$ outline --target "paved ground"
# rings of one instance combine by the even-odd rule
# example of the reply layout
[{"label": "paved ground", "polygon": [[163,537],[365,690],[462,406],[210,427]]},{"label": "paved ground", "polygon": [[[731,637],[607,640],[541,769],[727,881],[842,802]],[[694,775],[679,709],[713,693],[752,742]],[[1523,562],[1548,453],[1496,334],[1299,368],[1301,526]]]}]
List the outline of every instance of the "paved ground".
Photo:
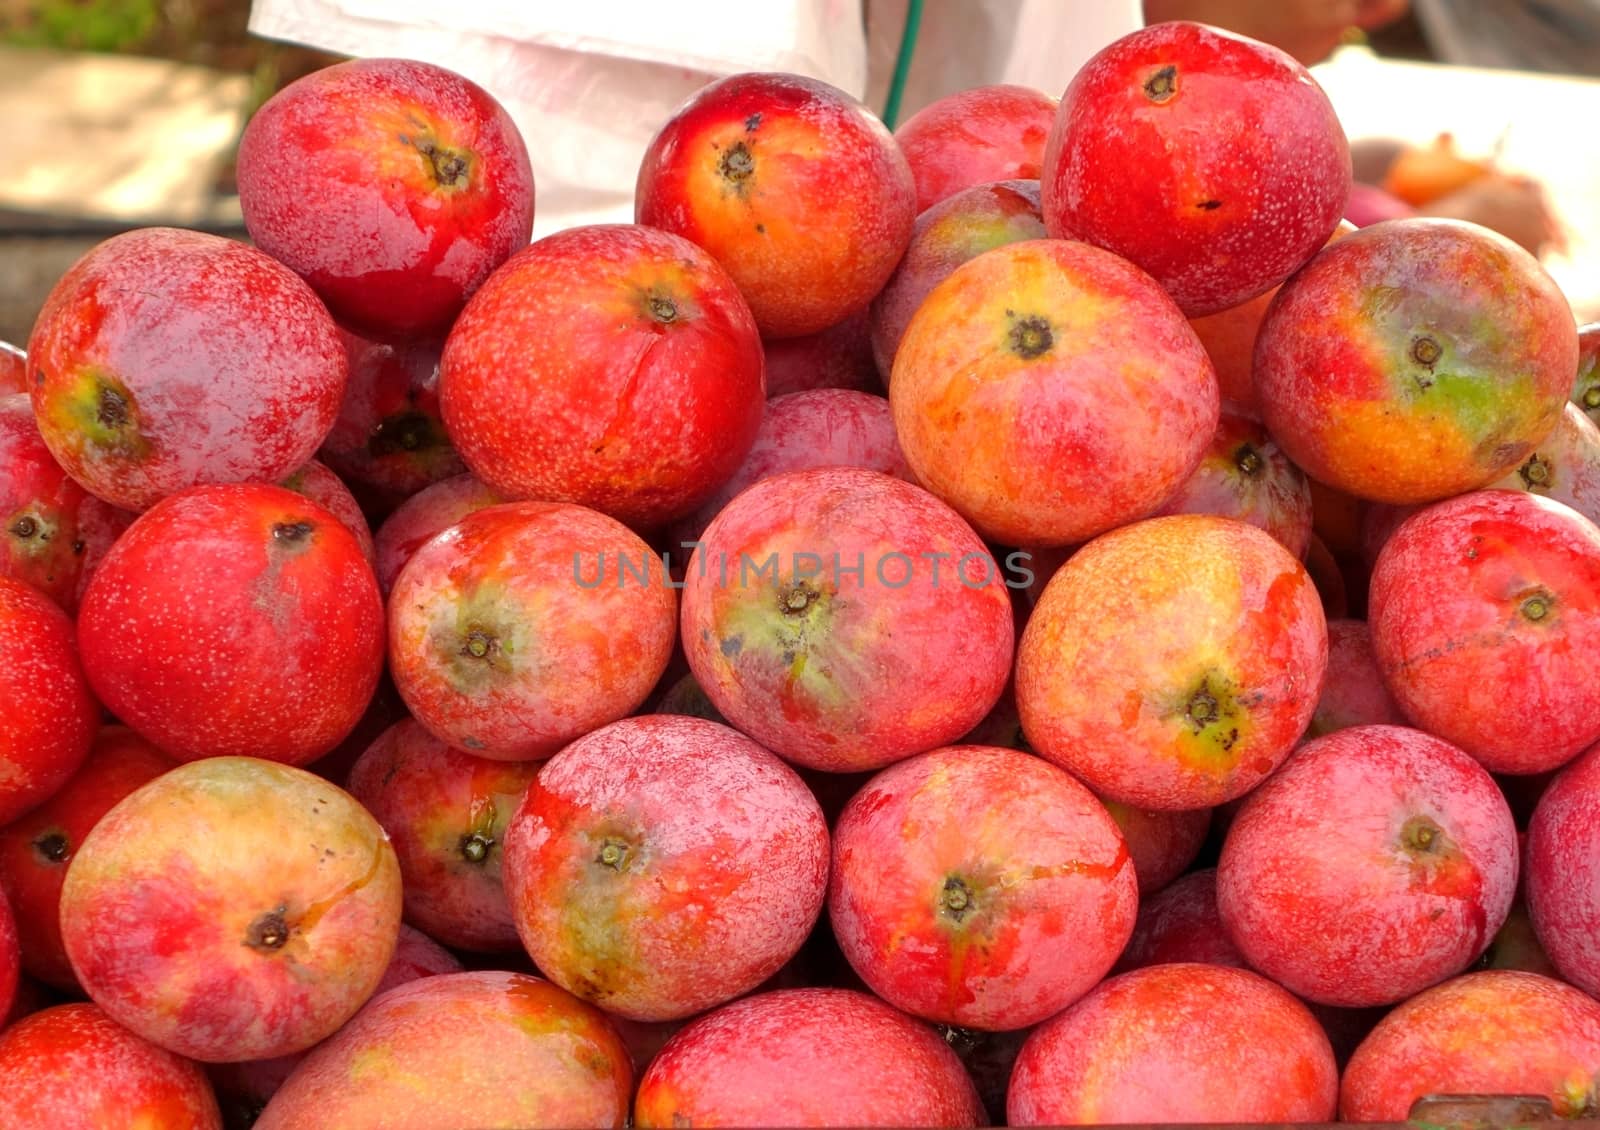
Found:
[{"label": "paved ground", "polygon": [[[232,182],[232,153],[252,105],[274,89],[335,57],[246,39],[237,5],[208,0],[189,6],[228,26],[176,38],[167,58],[0,46],[0,121],[8,122],[8,172],[0,181],[0,339],[23,346],[45,296],[68,267],[96,243],[119,230],[158,225],[201,228],[242,236]],[[252,73],[252,68],[269,56],[269,74]],[[0,1],[0,29],[6,14]]]},{"label": "paved ground", "polygon": [[24,348],[28,334],[42,302],[59,277],[83,254],[98,241],[98,237],[64,236],[0,236],[0,338]]}]

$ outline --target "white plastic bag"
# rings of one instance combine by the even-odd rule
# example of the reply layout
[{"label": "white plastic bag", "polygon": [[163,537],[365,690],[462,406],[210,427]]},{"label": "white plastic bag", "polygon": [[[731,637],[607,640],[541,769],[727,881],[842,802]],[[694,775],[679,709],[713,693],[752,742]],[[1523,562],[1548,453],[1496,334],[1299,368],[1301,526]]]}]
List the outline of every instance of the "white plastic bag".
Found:
[{"label": "white plastic bag", "polygon": [[[634,0],[597,0],[576,4],[489,0],[253,0],[249,29],[256,34],[358,57],[397,56],[432,62],[470,77],[504,104],[527,140],[536,182],[535,238],[580,223],[629,222],[639,162],[656,131],[687,98],[712,80],[742,71],[786,71],[825,80],[881,111],[905,20],[907,0],[704,0],[675,4]],[[929,0],[924,9],[900,120],[938,97],[980,84],[1007,82],[1036,87],[1058,97],[1080,64],[1099,48],[1142,25],[1139,0]]]},{"label": "white plastic bag", "polygon": [[774,0],[703,0],[688,19],[683,6],[628,0],[586,4],[519,3],[514,0],[454,0],[446,4],[417,0],[255,0],[249,25],[253,33],[359,57],[394,56],[423,60],[456,70],[484,87],[505,105],[527,140],[536,184],[535,237],[582,223],[631,222],[633,189],[641,156],[656,131],[684,100],[716,77],[748,69],[784,70],[813,75],[858,95],[864,93],[866,71],[860,0],[831,0],[824,4]]}]

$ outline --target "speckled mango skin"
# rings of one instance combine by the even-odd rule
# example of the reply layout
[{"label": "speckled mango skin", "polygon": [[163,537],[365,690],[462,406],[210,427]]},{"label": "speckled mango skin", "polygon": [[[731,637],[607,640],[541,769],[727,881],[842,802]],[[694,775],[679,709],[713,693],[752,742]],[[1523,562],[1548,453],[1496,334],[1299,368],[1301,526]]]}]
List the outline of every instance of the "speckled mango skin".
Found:
[{"label": "speckled mango skin", "polygon": [[1356,1050],[1348,1064],[1341,1084],[1340,1117],[1344,1121],[1404,1122],[1415,1100],[1429,1094],[1535,1095],[1551,1099],[1556,1118],[1592,1118],[1600,1107],[1596,1081],[1600,1074],[1600,1004],[1572,986],[1535,974],[1507,969],[1468,973],[1415,996],[1386,1015]]},{"label": "speckled mango skin", "polygon": [[380,589],[387,598],[403,566],[421,546],[474,511],[512,501],[466,472],[431,485],[407,499],[386,518],[374,535],[375,570]]},{"label": "speckled mango skin", "polygon": [[1492,772],[1523,774],[1556,769],[1600,738],[1600,690],[1588,676],[1600,661],[1600,528],[1564,505],[1521,491],[1488,490],[1471,492],[1427,507],[1406,519],[1385,542],[1373,571],[1368,615],[1375,657],[1390,692],[1411,722],[1466,750]]},{"label": "speckled mango skin", "polygon": [[764,359],[752,311],[727,272],[705,251],[677,235],[637,225],[609,224],[575,227],[546,237],[517,253],[482,286],[450,330],[441,360],[439,395],[442,418],[455,447],[473,474],[509,498],[587,505],[642,530],[672,521],[694,510],[734,472],[754,441],[765,404]]},{"label": "speckled mango skin", "polygon": [[111,1130],[221,1130],[223,1123],[214,1091],[198,1065],[150,1043],[113,1021],[103,1010],[87,1002],[54,1006],[27,1017],[0,1034],[0,1124],[14,1130],[45,1130],[49,1128]]},{"label": "speckled mango skin", "polygon": [[1111,532],[1079,549],[1052,578],[1028,622],[1017,652],[1016,695],[1023,730],[1035,751],[1076,775],[1099,795],[1137,807],[1166,810],[1214,807],[1250,791],[1281,764],[1310,723],[1327,660],[1326,624],[1318,594],[1303,566],[1279,542],[1252,525],[1210,515],[1178,515],[1145,520]]},{"label": "speckled mango skin", "polygon": [[[1212,822],[1211,809],[1158,811],[1135,807],[1098,797],[1120,830],[1132,862],[1141,899],[1167,886],[1193,863],[1205,841]],[[994,746],[1033,753],[1022,731],[1013,695],[1007,693],[985,719],[958,744]]]},{"label": "speckled mango skin", "polygon": [[84,676],[71,619],[41,592],[14,578],[0,576],[0,715],[6,722],[0,730],[0,825],[7,824],[48,800],[78,770],[88,755],[99,720],[99,707]]},{"label": "speckled mango skin", "polygon": [[1209,808],[1185,810],[1153,810],[1137,808],[1112,800],[1100,799],[1121,831],[1133,863],[1141,900],[1161,890],[1188,869],[1201,850],[1211,826],[1212,814]]},{"label": "speckled mango skin", "polygon": [[885,383],[891,379],[894,358],[906,328],[930,292],[957,267],[984,252],[1008,243],[1045,238],[1046,233],[1039,209],[1039,186],[1037,180],[1008,180],[975,185],[933,205],[917,217],[910,243],[895,272],[874,300],[871,308],[872,348],[876,367]]},{"label": "speckled mango skin", "polygon": [[1490,485],[1495,488],[1527,491],[1568,505],[1593,522],[1600,523],[1600,427],[1577,405],[1568,403],[1564,408],[1558,424],[1518,467]]},{"label": "speckled mango skin", "polygon": [[94,824],[121,799],[175,766],[175,762],[124,726],[107,726],[97,733],[87,759],[75,774],[36,809],[0,828],[0,885],[15,911],[24,967],[31,977],[68,992],[80,991],[61,939],[59,907],[61,889],[71,860]]},{"label": "speckled mango skin", "polygon": [[389,509],[434,483],[467,471],[446,432],[439,408],[438,384],[443,338],[399,344],[366,339],[340,327],[340,337],[347,351],[349,375],[340,413],[319,450],[319,458],[348,483],[373,496],[375,502]]},{"label": "speckled mango skin", "polygon": [[436,1127],[553,1127],[619,1130],[626,1124],[633,1071],[626,1047],[604,1014],[543,979],[518,973],[484,971],[426,977],[378,996],[335,1036],[310,1054],[270,1100],[254,1130],[292,1130],[315,1125],[353,1130],[425,1130]]},{"label": "speckled mango skin", "polygon": [[1198,468],[1160,509],[1159,514],[1193,513],[1210,514],[1245,521],[1268,532],[1298,559],[1304,559],[1313,527],[1313,502],[1309,482],[1303,472],[1289,461],[1272,437],[1255,420],[1224,408],[1215,434]]},{"label": "speckled mango skin", "polygon": [[316,460],[312,460],[278,484],[317,503],[337,518],[355,538],[368,565],[375,565],[375,546],[370,526],[360,504],[344,481],[327,466]]},{"label": "speckled mango skin", "polygon": [[166,495],[206,482],[279,481],[310,460],[337,417],[349,366],[332,317],[310,287],[280,262],[241,242],[194,231],[151,228],[116,235],[96,246],[63,275],[44,302],[28,342],[28,387],[40,433],[61,467],[89,492],[119,508],[141,512]]},{"label": "speckled mango skin", "polygon": [[643,1074],[634,1103],[634,1124],[642,1130],[703,1127],[977,1127],[986,1121],[975,1085],[956,1054],[929,1025],[914,1020],[867,993],[831,988],[801,988],[754,994],[693,1021],[670,1040]]},{"label": "speckled mango skin", "polygon": [[1427,503],[1483,486],[1517,467],[1556,426],[1573,385],[1578,358],[1576,324],[1564,296],[1536,259],[1508,239],[1462,221],[1417,218],[1376,223],[1329,246],[1282,287],[1262,323],[1255,345],[1253,374],[1264,423],[1292,460],[1314,479],[1367,500],[1393,504]]},{"label": "speckled mango skin", "polygon": [[438,740],[408,717],[385,731],[356,761],[348,777],[348,790],[382,825],[394,845],[403,878],[406,919],[437,941],[463,950],[483,952],[515,951],[520,945],[503,884],[504,832],[540,766],[537,762],[498,761],[467,755]]},{"label": "speckled mango skin", "polygon": [[828,388],[848,389],[876,394],[882,394],[882,382],[873,359],[869,310],[864,309],[817,334],[788,338],[762,338],[766,365],[766,390],[769,400],[796,392]]},{"label": "speckled mango skin", "polygon": [[[214,1087],[228,1126],[238,1122],[252,1123],[266,1103],[313,1049],[270,1059],[206,1065],[206,1072]],[[463,972],[462,964],[439,944],[403,922],[393,957],[372,996],[374,1000],[389,990],[422,978]]]},{"label": "speckled mango skin", "polygon": [[865,309],[890,276],[909,241],[916,212],[916,187],[910,166],[883,122],[855,98],[820,80],[792,74],[746,72],[712,82],[691,97],[660,129],[643,155],[635,191],[636,222],[675,233],[706,249],[730,274],[749,303],[763,337],[781,339],[818,333]]},{"label": "speckled mango skin", "polygon": [[1199,963],[1248,969],[1247,963],[1227,934],[1217,910],[1215,868],[1207,868],[1186,874],[1153,896],[1142,900],[1134,930],[1114,969],[1118,973],[1160,964]]},{"label": "speckled mango skin", "polygon": [[[1225,412],[1233,411],[1258,419],[1260,414],[1252,374],[1254,345],[1261,324],[1279,288],[1275,286],[1263,294],[1213,314],[1189,319],[1191,324],[1206,350],[1216,370]],[[1359,229],[1347,220],[1341,220],[1328,242],[1331,243]]]},{"label": "speckled mango skin", "polygon": [[[106,512],[112,508],[88,493],[58,465],[39,435],[27,395],[0,393],[0,576],[10,576],[36,587],[70,614],[75,613],[91,538],[100,527],[91,521],[80,521],[80,515],[94,507]],[[102,554],[110,543],[102,539],[96,553]]]},{"label": "speckled mango skin", "polygon": [[1328,1037],[1306,1006],[1276,984],[1249,970],[1212,965],[1174,963],[1148,967],[1109,979],[1074,1006],[1035,1029],[1017,1059],[1007,1100],[1007,1121],[1010,1126],[1128,1123],[1151,1124],[1209,1123],[1214,1124],[1322,1122],[1334,1119],[1340,1077]]},{"label": "speckled mango skin", "polygon": [[671,714],[624,719],[572,743],[549,761],[529,789],[506,833],[505,882],[518,933],[534,962],[556,983],[612,1013],[636,1021],[676,1020],[695,1015],[757,988],[797,954],[823,909],[828,872],[829,828],[817,801],[793,769],[749,738],[719,723]]},{"label": "speckled mango skin", "polygon": [[1313,738],[1353,726],[1376,724],[1407,725],[1407,720],[1385,684],[1373,649],[1369,624],[1363,620],[1337,618],[1328,620],[1329,660],[1316,710],[1306,736]]},{"label": "speckled mango skin", "polygon": [[864,772],[956,740],[980,722],[1004,691],[1013,655],[1015,630],[1006,571],[958,514],[921,489],[898,478],[859,468],[832,467],[790,472],[760,481],[731,502],[709,526],[689,565],[683,593],[681,636],[689,667],[721,716],[797,766],[831,772]]},{"label": "speckled mango skin", "polygon": [[996,84],[974,87],[948,95],[925,106],[896,127],[893,135],[911,168],[916,183],[918,215],[971,187],[1004,180],[1038,180],[1045,149],[1059,104],[1058,99],[1042,91],[1014,84]]},{"label": "speckled mango skin", "polygon": [[1151,278],[1124,260],[1084,243],[1043,239],[1014,242],[985,252],[960,266],[931,291],[909,323],[895,357],[889,396],[903,451],[918,481],[957,510],[986,538],[1004,545],[1061,546],[1077,543],[1155,511],[1197,467],[1220,419],[1217,378],[1201,344],[1175,305]]},{"label": "speckled mango skin", "polygon": [[1600,993],[1600,881],[1600,806],[1594,799],[1600,792],[1600,745],[1588,750],[1562,770],[1540,799],[1528,827],[1525,881],[1527,909],[1539,942],[1563,979],[1593,995]]},{"label": "speckled mango skin", "polygon": [[1200,338],[1216,370],[1224,404],[1254,415],[1260,415],[1252,378],[1252,360],[1255,339],[1261,322],[1279,288],[1275,288],[1240,305],[1207,316],[1191,319],[1191,324]]},{"label": "speckled mango skin", "polygon": [[888,401],[881,396],[851,389],[821,388],[770,398],[755,441],[741,466],[696,513],[673,527],[668,548],[674,563],[686,563],[694,542],[727,503],[753,483],[779,473],[819,466],[857,466],[913,481],[899,446]]},{"label": "speckled mango skin", "polygon": [[545,759],[567,743],[638,709],[668,666],[677,628],[677,591],[668,586],[660,557],[620,522],[578,505],[519,501],[473,511],[420,547],[401,570],[389,598],[389,670],[410,714],[440,740],[474,756],[510,761]]},{"label": "speckled mango skin", "polygon": [[829,918],[842,952],[870,988],[889,1003],[922,1019],[985,1031],[1032,1027],[1071,1004],[1107,975],[1133,928],[1139,893],[1132,861],[1120,831],[1102,804],[1069,774],[1028,753],[994,747],[953,745],[902,761],[878,774],[848,803],[835,828],[834,858],[829,891]]},{"label": "speckled mango skin", "polygon": [[338,1030],[372,994],[395,950],[402,909],[401,876],[394,850],[379,824],[348,794],[306,771],[258,759],[222,757],[182,765],[130,794],[99,821],[81,844],[62,889],[61,920],[66,953],[87,993],[114,1019],[167,1050],[208,1063],[270,1058],[304,1050]]},{"label": "speckled mango skin", "polygon": [[384,626],[381,596],[357,538],[330,511],[287,489],[261,484],[217,484],[195,487],[163,500],[141,516],[106,554],[83,597],[78,620],[78,643],[90,685],[113,715],[181,762],[216,756],[260,757],[300,766],[330,752],[354,729],[374,694],[383,668]]},{"label": "speckled mango skin", "polygon": [[442,334],[485,278],[530,238],[534,214],[534,179],[525,143],[509,113],[487,92],[461,75],[421,60],[363,58],[323,67],[279,90],[249,119],[238,146],[237,175],[243,220],[257,245],[306,279],[336,315],[351,327],[390,339]]},{"label": "speckled mango skin", "polygon": [[1579,327],[1579,352],[1577,373],[1571,393],[1572,402],[1584,410],[1591,419],[1600,424],[1600,322],[1592,322]]},{"label": "speckled mango skin", "polygon": [[1511,812],[1495,781],[1466,754],[1438,738],[1408,727],[1373,725],[1347,728],[1304,744],[1281,770],[1245,800],[1227,833],[1217,867],[1217,908],[1229,936],[1251,966],[1307,1001],[1349,1008],[1391,1005],[1463,971],[1481,954],[1510,912],[1519,871],[1517,833]]},{"label": "speckled mango skin", "polygon": [[1123,256],[1154,276],[1190,318],[1238,305],[1280,283],[1316,253],[1341,221],[1353,174],[1349,148],[1332,103],[1303,65],[1275,47],[1194,22],[1172,21],[1147,26],[1103,48],[1079,70],[1062,96],[1041,171],[1043,215],[1052,237],[1085,240]]}]

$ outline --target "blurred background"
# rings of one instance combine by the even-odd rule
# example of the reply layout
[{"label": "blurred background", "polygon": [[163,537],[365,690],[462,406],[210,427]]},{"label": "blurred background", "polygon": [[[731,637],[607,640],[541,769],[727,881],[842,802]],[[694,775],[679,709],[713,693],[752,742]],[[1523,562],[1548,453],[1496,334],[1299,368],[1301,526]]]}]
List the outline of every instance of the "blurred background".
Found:
[{"label": "blurred background", "polygon": [[[1077,64],[1070,28],[1100,21],[1099,35],[1115,32],[1115,20],[1197,19],[1274,43],[1312,67],[1341,115],[1356,150],[1358,179],[1375,192],[1358,206],[1460,216],[1495,226],[1540,255],[1584,320],[1600,320],[1600,147],[1592,142],[1600,112],[1600,0],[928,0],[797,0],[783,5],[815,40],[808,55],[752,56],[744,69],[766,69],[774,57],[833,79],[881,113],[885,87],[911,14],[920,21],[920,39],[898,120],[935,98],[966,86],[1025,77],[1057,97]],[[162,223],[244,237],[232,180],[232,155],[241,129],[255,109],[286,83],[352,53],[387,54],[394,43],[421,45],[409,53],[447,63],[469,57],[439,22],[458,14],[496,32],[481,74],[465,71],[499,95],[512,76],[534,86],[519,124],[563,101],[592,106],[596,87],[578,80],[610,73],[625,87],[632,79],[617,60],[630,50],[538,36],[523,26],[546,16],[538,5],[466,0],[451,5],[357,0],[89,0],[0,0],[0,116],[9,131],[7,174],[0,177],[0,338],[24,345],[39,304],[60,274],[90,246],[114,232]],[[626,208],[626,184],[609,196],[596,184],[585,213],[582,165],[563,198],[558,151],[528,136],[540,185],[541,228],[614,216]],[[624,166],[665,114],[618,132],[614,163]],[[540,40],[539,66],[515,67],[517,36]],[[686,0],[669,8],[680,25],[700,7]],[[607,19],[608,0],[583,5],[593,23]],[[704,0],[707,26],[715,26],[725,4]],[[675,79],[688,90],[701,79],[687,67]],[[594,154],[591,136],[572,151]],[[1017,45],[1032,39],[1032,60]]]},{"label": "blurred background", "polygon": [[0,188],[0,338],[23,345],[40,304],[58,277],[90,246],[116,232],[157,223],[243,236],[232,179],[232,153],[245,120],[266,98],[292,80],[338,60],[341,56],[249,34],[249,0],[0,0],[0,116],[12,137],[11,167]]}]

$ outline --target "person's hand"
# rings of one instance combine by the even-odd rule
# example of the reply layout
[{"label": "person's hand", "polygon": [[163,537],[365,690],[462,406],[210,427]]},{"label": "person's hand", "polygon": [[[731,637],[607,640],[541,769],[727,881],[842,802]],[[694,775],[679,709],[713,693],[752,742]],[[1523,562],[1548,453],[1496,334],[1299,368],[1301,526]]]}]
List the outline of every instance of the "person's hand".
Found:
[{"label": "person's hand", "polygon": [[1201,0],[1143,0],[1146,23],[1187,20],[1204,23],[1276,46],[1307,66],[1320,62],[1330,55],[1351,28],[1372,32],[1402,18],[1410,8],[1407,0]]}]

